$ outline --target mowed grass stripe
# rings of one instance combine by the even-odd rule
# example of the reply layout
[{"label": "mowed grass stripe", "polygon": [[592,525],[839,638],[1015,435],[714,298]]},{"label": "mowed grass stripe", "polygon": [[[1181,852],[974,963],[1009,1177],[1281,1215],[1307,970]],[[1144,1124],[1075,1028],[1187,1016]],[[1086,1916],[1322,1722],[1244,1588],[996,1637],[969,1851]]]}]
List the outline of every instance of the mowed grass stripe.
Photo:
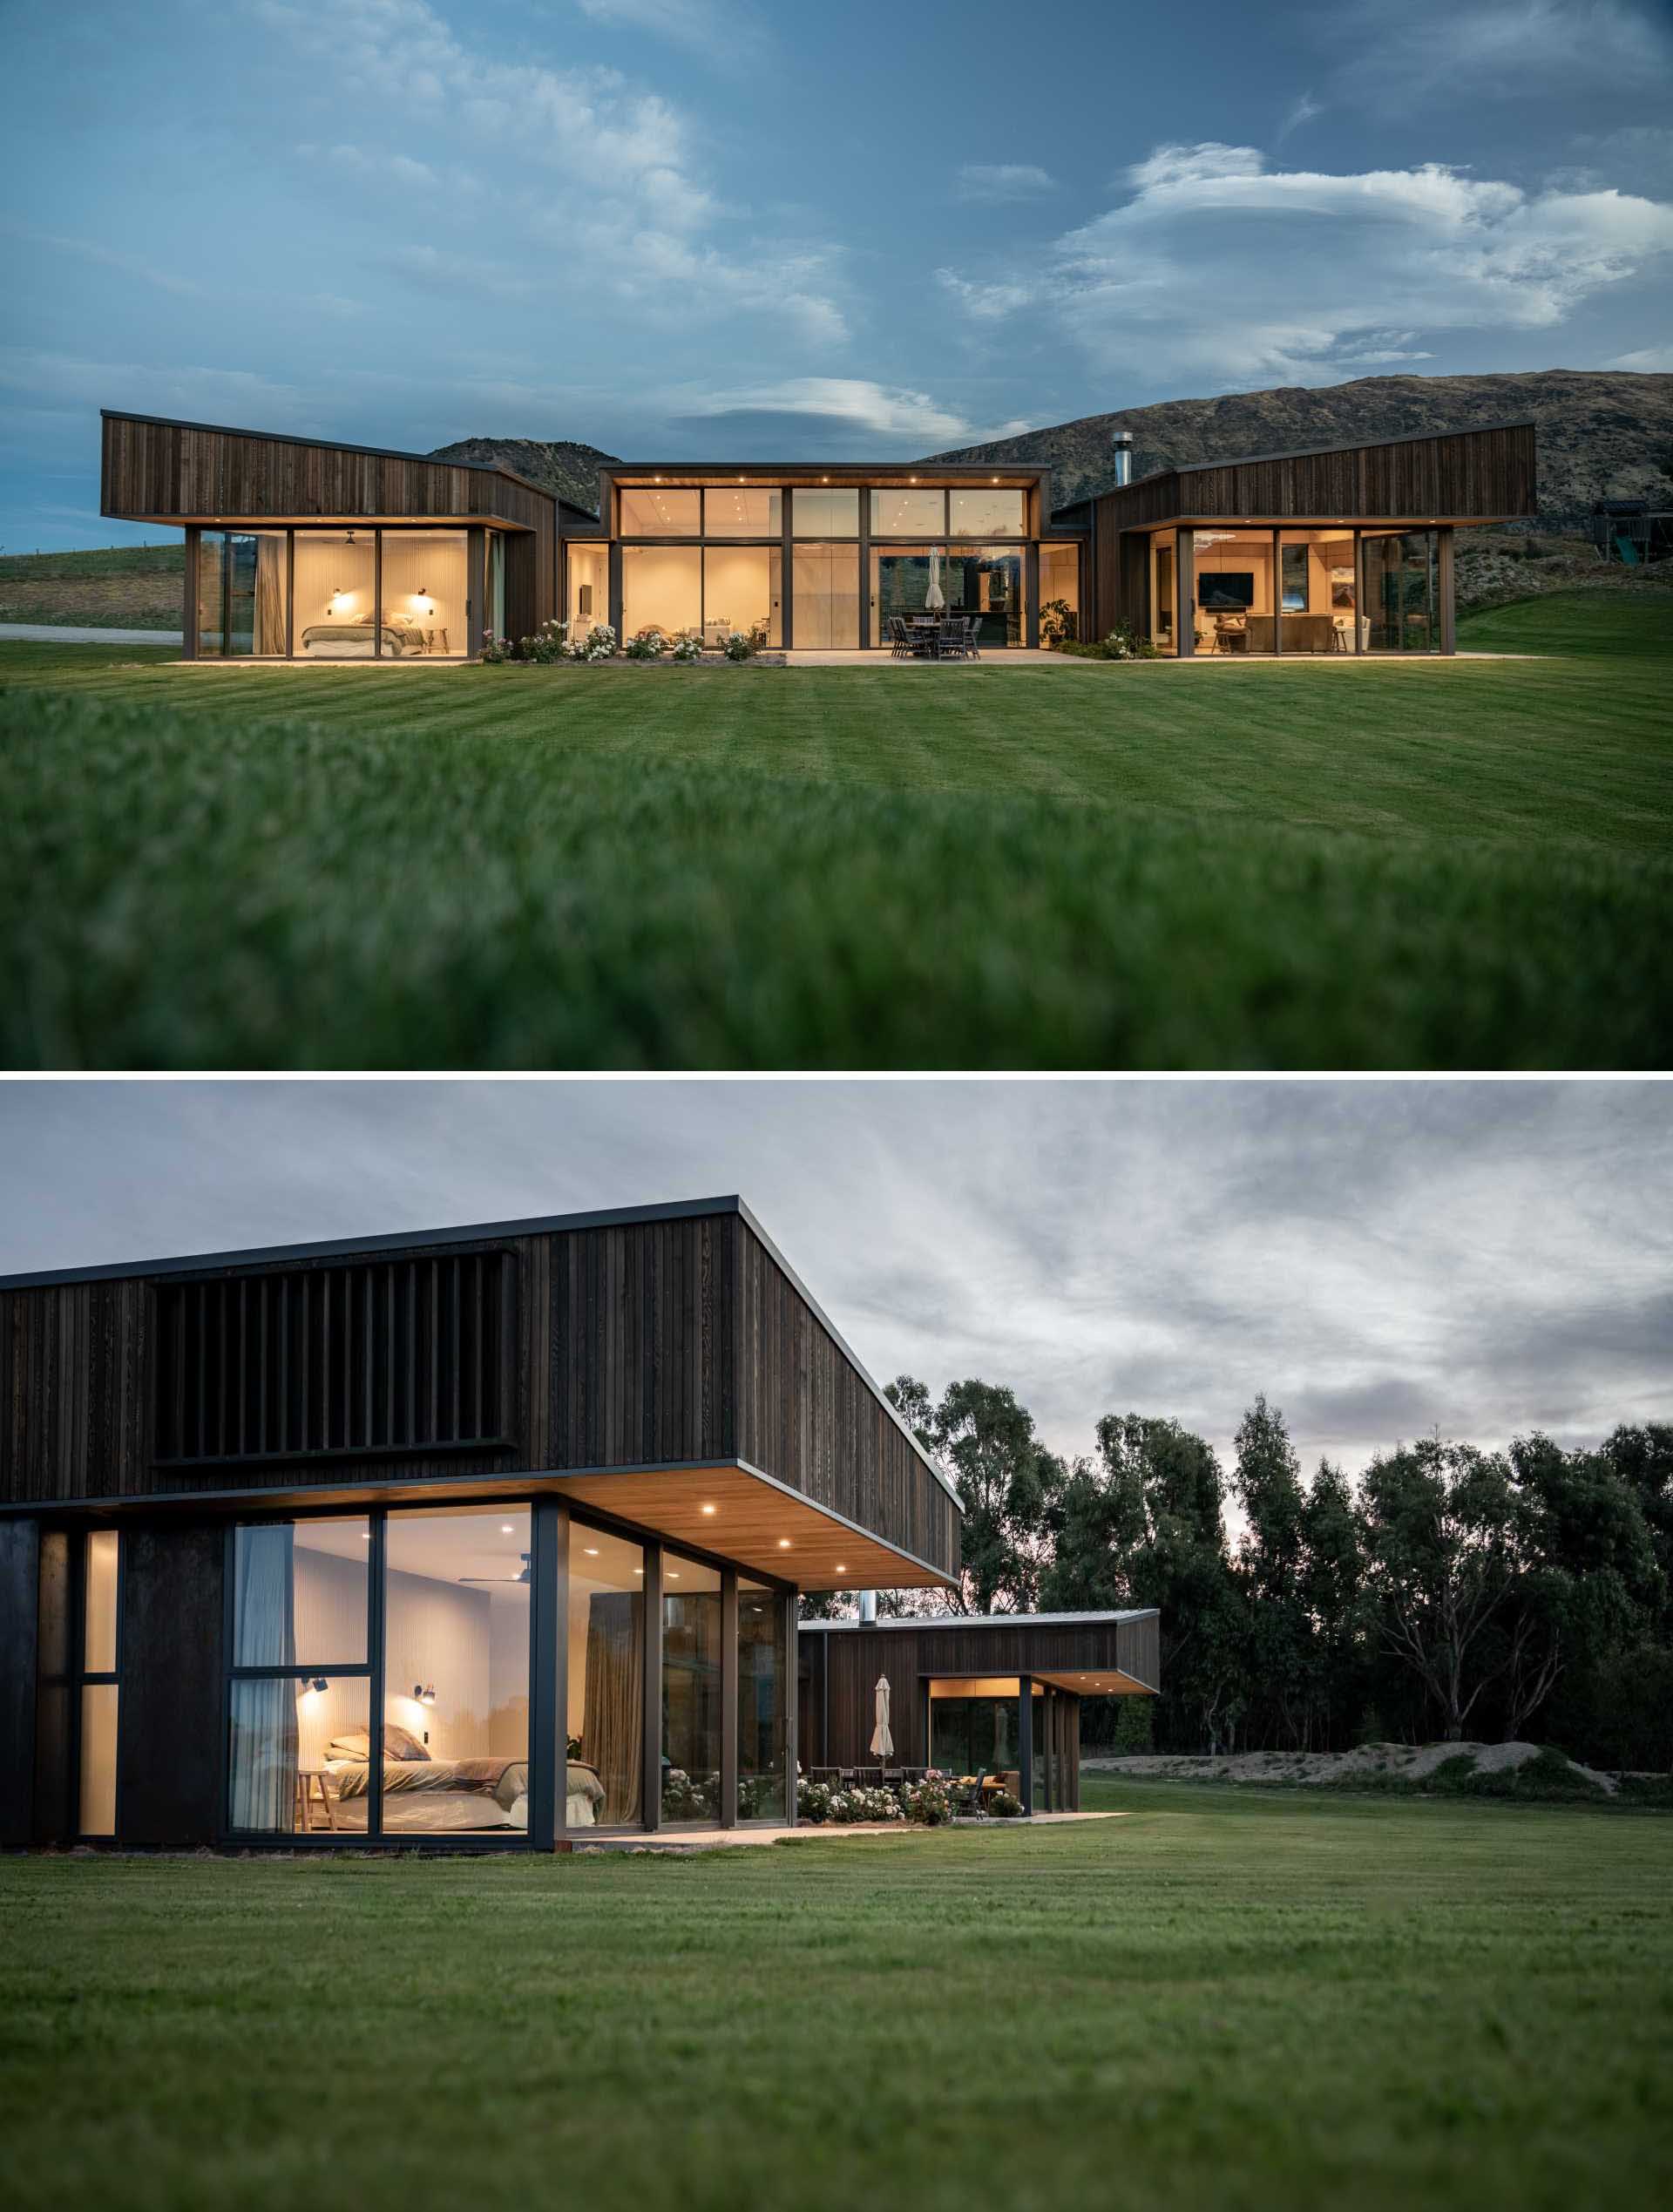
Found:
[{"label": "mowed grass stripe", "polygon": [[1662,2202],[1673,2153],[1673,1827],[1664,1815],[1358,1801],[1118,1782],[1090,1787],[1127,1818],[1045,1830],[830,1841],[699,1856],[426,1863],[62,1859],[0,1862],[0,2195],[24,2212],[73,2201],[152,2207],[476,2202],[487,2168],[496,2201],[562,2195],[599,2208],[849,2206],[857,2195],[941,2211],[980,2200],[1033,2209],[1125,2199],[1158,2206],[1298,2207],[1635,2207]]},{"label": "mowed grass stripe", "polygon": [[[1667,661],[1638,610],[1636,657],[1384,670],[1048,668],[1042,671],[204,672],[97,652],[14,648],[0,704],[0,1050],[12,1065],[80,1067],[1663,1067],[1673,1028]],[[1414,729],[1412,702],[1476,683],[1548,685],[1541,723],[1526,688],[1514,727],[1481,719],[1468,737]],[[1339,709],[1372,681],[1405,712],[1345,725]],[[1285,730],[1284,701],[1337,702],[1328,729]],[[1263,703],[1264,729],[1202,720],[1234,698]],[[1330,744],[1332,774],[1300,764]]]}]

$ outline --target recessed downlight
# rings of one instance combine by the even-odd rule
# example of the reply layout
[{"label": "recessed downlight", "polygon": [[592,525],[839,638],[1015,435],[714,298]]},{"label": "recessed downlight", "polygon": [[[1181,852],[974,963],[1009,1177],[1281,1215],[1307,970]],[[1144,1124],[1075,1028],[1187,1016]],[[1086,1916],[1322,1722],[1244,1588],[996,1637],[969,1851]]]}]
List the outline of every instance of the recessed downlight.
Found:
[{"label": "recessed downlight", "polygon": [[599,1556],[599,1547],[582,1547],[586,1556],[596,1557]]},{"label": "recessed downlight", "polygon": [[778,1548],[782,1550],[787,1550],[791,1548],[791,1540],[788,1538],[779,1538],[778,1543]]},{"label": "recessed downlight", "polygon": [[717,1506],[712,1503],[704,1503],[701,1508],[701,1513],[707,1517],[714,1517],[717,1511]]}]

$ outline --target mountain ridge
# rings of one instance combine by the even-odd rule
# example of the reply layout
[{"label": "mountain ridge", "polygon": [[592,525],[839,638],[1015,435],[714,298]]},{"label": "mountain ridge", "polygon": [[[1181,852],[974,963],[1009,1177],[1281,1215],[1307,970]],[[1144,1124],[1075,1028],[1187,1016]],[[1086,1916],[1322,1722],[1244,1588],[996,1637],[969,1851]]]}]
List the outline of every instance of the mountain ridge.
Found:
[{"label": "mountain ridge", "polygon": [[[1464,377],[1399,376],[1361,378],[1334,386],[1288,386],[1120,409],[922,457],[923,460],[1048,463],[1053,469],[1053,499],[1062,506],[1110,486],[1110,433],[1121,427],[1134,434],[1134,477],[1164,467],[1532,419],[1537,427],[1540,517],[1548,522],[1576,522],[1599,497],[1670,496],[1657,458],[1673,448],[1673,373],[1554,370]],[[584,442],[478,436],[436,449],[432,458],[505,466],[590,513],[596,510],[598,468],[619,458]]]}]

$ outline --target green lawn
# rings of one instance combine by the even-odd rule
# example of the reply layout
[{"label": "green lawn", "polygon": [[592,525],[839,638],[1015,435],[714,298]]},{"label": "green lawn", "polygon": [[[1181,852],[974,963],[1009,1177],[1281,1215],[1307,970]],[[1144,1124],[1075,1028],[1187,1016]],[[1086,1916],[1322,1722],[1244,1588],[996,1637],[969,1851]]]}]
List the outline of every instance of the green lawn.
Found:
[{"label": "green lawn", "polygon": [[134,650],[0,645],[0,1058],[23,1067],[1664,1066],[1672,1023],[1673,593],[1550,598],[1486,616],[1465,641],[1552,657],[1426,665],[1186,668],[1068,662],[1026,669],[213,670]]},{"label": "green lawn", "polygon": [[50,1859],[0,1861],[0,2201],[21,2212],[79,2203],[130,2208],[577,2204],[600,2212],[750,2212],[750,2208],[1188,2206],[1524,2209],[1662,2205],[1673,2181],[1673,1828],[1663,1815],[1338,1800],[1112,1782],[1100,1791],[1131,1816],[1070,1828],[821,1842],[694,1857],[357,1863]]}]

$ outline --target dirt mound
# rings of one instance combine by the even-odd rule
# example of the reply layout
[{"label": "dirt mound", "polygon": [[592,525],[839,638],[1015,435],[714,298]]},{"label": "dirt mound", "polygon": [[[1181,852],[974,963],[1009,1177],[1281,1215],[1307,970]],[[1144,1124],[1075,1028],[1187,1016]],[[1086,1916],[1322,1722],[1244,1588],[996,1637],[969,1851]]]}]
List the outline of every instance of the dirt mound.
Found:
[{"label": "dirt mound", "polygon": [[[1452,1759],[1469,1757],[1476,1773],[1486,1774],[1515,1769],[1541,1756],[1548,1747],[1518,1740],[1502,1743],[1445,1742],[1415,1746],[1388,1742],[1366,1744],[1339,1754],[1256,1752],[1226,1755],[1154,1755],[1082,1760],[1083,1769],[1140,1778],[1223,1781],[1250,1783],[1344,1784],[1361,1778],[1419,1783]],[[1618,1777],[1567,1761],[1574,1774],[1611,1795],[1618,1789]]]}]

